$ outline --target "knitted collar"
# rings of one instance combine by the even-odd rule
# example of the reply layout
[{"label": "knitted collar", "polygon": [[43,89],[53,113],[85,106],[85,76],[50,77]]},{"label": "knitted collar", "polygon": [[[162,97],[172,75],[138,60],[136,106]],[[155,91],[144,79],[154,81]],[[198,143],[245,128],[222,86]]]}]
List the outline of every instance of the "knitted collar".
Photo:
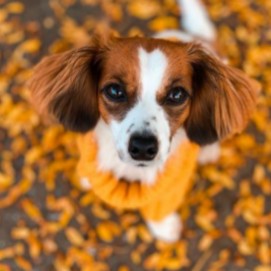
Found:
[{"label": "knitted collar", "polygon": [[79,177],[87,177],[91,184],[94,193],[103,200],[110,205],[119,208],[125,208],[134,209],[140,208],[151,202],[156,200],[170,189],[178,189],[178,183],[181,183],[192,176],[196,162],[199,147],[191,142],[187,141],[182,142],[174,152],[170,156],[167,161],[163,170],[157,174],[156,180],[153,185],[147,185],[140,181],[132,182],[117,179],[111,172],[105,172],[98,170],[97,159],[97,143],[92,132],[79,137],[78,143],[81,156],[80,159],[77,170]]}]

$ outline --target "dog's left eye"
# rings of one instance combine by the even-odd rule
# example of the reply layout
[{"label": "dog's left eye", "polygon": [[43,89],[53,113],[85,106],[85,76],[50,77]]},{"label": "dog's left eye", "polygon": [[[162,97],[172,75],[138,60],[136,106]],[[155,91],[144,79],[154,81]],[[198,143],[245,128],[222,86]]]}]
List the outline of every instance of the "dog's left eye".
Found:
[{"label": "dog's left eye", "polygon": [[117,84],[111,84],[107,86],[103,89],[103,92],[108,99],[114,102],[122,102],[126,100],[126,95],[125,91],[121,85]]},{"label": "dog's left eye", "polygon": [[167,104],[174,105],[178,105],[182,104],[187,100],[189,96],[186,90],[182,87],[175,87],[171,89],[168,94],[165,101]]}]

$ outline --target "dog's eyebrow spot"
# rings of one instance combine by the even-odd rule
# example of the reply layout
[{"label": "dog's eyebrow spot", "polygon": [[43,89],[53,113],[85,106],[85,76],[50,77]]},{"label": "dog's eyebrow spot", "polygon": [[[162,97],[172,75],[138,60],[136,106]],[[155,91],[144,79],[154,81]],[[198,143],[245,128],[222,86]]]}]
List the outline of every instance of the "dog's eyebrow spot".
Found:
[{"label": "dog's eyebrow spot", "polygon": [[156,116],[152,116],[151,119],[151,120],[156,121],[157,121],[157,120]]},{"label": "dog's eyebrow spot", "polygon": [[128,133],[129,133],[134,125],[135,124],[132,124],[128,127],[127,132]]},{"label": "dog's eyebrow spot", "polygon": [[149,126],[150,126],[150,122],[148,121],[144,121],[144,125]]}]

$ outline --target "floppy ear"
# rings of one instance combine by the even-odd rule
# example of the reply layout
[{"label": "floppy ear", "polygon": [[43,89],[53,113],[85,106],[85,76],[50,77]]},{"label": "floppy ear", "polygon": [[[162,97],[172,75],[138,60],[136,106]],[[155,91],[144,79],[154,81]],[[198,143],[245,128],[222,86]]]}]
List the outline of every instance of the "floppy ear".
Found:
[{"label": "floppy ear", "polygon": [[209,144],[227,137],[232,134],[240,132],[244,129],[249,117],[255,106],[257,95],[260,90],[260,84],[254,80],[247,77],[244,73],[239,70],[226,65],[216,57],[209,54],[199,44],[190,44],[187,49],[189,59],[193,70],[192,83],[193,93],[192,97],[191,110],[188,119],[186,120],[185,127],[188,137],[193,141],[201,145]]},{"label": "floppy ear", "polygon": [[32,101],[41,114],[47,114],[61,123],[67,128],[74,131],[85,132],[93,128],[97,123],[99,116],[97,96],[97,81],[99,70],[97,58],[98,50],[91,47],[85,47],[76,49],[46,57],[35,67],[33,75],[29,82],[29,87],[32,94]]}]

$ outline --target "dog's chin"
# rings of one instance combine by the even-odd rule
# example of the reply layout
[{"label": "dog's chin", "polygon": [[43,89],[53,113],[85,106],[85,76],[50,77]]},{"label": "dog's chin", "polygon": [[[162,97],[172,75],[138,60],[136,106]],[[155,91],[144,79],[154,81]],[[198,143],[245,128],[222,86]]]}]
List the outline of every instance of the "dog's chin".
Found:
[{"label": "dog's chin", "polygon": [[131,162],[126,163],[129,164],[135,167],[140,168],[155,168],[159,167],[163,164],[162,161],[155,161],[157,160],[153,161],[136,161],[134,160]]}]

